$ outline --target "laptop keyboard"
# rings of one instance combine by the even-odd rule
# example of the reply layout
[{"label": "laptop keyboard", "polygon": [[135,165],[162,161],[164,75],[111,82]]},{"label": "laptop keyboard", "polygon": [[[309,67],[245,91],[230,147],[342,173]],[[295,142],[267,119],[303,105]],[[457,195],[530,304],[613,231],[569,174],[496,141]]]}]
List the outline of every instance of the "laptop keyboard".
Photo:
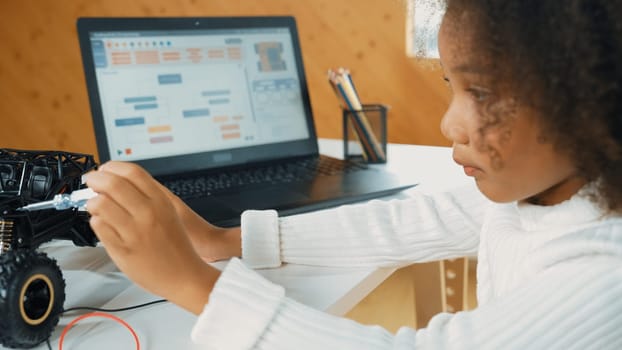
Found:
[{"label": "laptop keyboard", "polygon": [[217,193],[234,191],[259,185],[276,185],[280,184],[307,181],[318,175],[333,175],[366,169],[366,165],[358,163],[341,161],[333,158],[320,157],[318,158],[307,158],[285,163],[273,164],[251,169],[236,169],[226,173],[200,175],[195,177],[165,181],[164,185],[177,195],[185,199],[209,196]]}]

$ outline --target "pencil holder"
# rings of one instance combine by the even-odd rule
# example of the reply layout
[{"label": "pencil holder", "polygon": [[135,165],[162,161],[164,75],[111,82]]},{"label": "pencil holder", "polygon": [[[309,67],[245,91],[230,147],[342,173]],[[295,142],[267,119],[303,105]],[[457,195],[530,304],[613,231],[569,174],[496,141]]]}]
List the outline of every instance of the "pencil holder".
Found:
[{"label": "pencil holder", "polygon": [[362,109],[358,110],[353,110],[343,109],[343,125],[344,159],[365,162],[374,164],[381,163],[386,163],[387,129],[387,113],[388,109],[385,105],[379,104],[364,104]]}]

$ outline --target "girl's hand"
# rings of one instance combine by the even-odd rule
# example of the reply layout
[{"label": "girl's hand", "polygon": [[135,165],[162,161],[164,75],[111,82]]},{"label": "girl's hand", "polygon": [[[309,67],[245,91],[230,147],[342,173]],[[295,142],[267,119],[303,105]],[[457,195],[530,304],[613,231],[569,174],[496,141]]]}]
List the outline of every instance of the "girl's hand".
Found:
[{"label": "girl's hand", "polygon": [[237,257],[241,256],[241,232],[239,227],[227,228],[218,227],[211,224],[200,216],[189,207],[177,196],[161,184],[156,182],[161,189],[167,196],[174,207],[184,226],[186,232],[196,251],[204,260],[209,262]]},{"label": "girl's hand", "polygon": [[196,314],[201,312],[220,273],[208,265],[199,257],[186,233],[186,228],[175,206],[161,186],[144,170],[135,164],[119,162],[109,162],[87,176],[87,185],[100,195],[87,201],[87,209],[91,215],[90,224],[111,258],[121,270],[133,281],[150,292],[157,294]]}]

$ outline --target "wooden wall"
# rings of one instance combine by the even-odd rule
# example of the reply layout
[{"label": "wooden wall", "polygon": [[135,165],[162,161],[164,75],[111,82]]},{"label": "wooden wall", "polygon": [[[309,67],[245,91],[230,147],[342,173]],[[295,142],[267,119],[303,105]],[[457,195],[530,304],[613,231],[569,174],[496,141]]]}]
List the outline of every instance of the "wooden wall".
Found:
[{"label": "wooden wall", "polygon": [[341,136],[340,113],[336,99],[326,79],[326,70],[331,67],[345,66],[350,68],[364,102],[381,102],[392,106],[389,115],[389,138],[390,142],[441,145],[448,144],[439,131],[439,123],[450,96],[441,79],[441,73],[436,64],[421,64],[405,55],[405,5],[403,0],[108,0],[28,0],[24,1],[4,0],[0,2],[0,126],[0,147],[48,149],[61,149],[95,154],[96,150],[75,25],[79,16],[208,16],[231,15],[293,15],[297,17],[310,93],[319,136],[336,138]]}]

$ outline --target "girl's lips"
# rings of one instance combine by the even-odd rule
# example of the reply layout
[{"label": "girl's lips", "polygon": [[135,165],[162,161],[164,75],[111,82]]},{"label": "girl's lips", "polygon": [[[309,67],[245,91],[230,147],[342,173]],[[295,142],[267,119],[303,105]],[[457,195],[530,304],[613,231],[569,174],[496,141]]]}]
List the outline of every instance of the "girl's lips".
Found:
[{"label": "girl's lips", "polygon": [[478,171],[481,172],[481,169],[475,166],[469,164],[460,160],[460,159],[454,157],[454,161],[459,165],[463,167],[464,173],[468,176],[474,176]]},{"label": "girl's lips", "polygon": [[474,167],[470,166],[463,166],[464,172],[467,176],[475,176],[476,172],[479,171],[479,168]]}]

